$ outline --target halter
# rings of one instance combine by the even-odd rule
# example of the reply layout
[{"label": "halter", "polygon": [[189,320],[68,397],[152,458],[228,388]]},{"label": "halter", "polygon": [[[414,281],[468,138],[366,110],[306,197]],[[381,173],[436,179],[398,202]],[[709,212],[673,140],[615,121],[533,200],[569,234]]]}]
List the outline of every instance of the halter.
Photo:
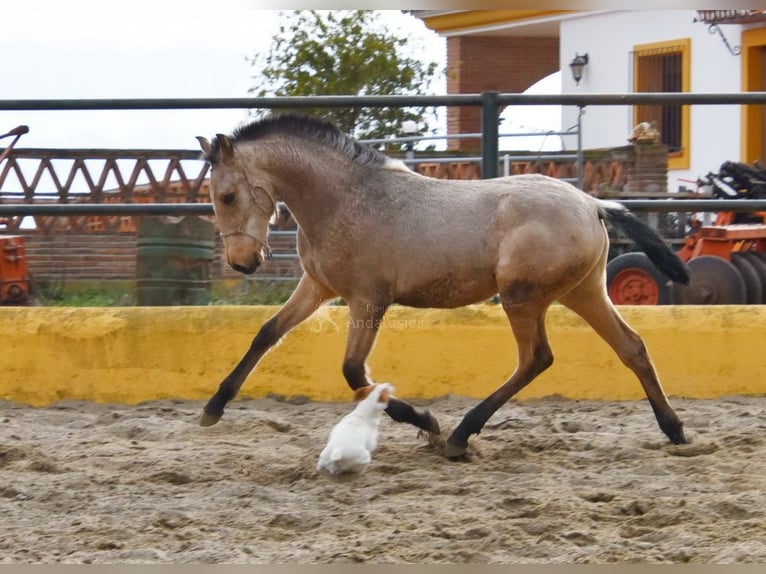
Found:
[{"label": "halter", "polygon": [[[269,260],[273,259],[272,250],[268,243],[268,237],[262,238],[245,231],[240,227],[233,230],[225,232],[219,228],[219,235],[223,238],[239,235],[243,235],[252,239],[260,244],[265,253],[265,259]],[[240,163],[240,168],[242,172],[251,197],[256,205],[258,205],[256,199],[254,188],[251,184],[246,171]],[[265,193],[272,203],[272,208],[269,217],[277,211],[277,201],[270,191],[265,188],[259,188]]]}]

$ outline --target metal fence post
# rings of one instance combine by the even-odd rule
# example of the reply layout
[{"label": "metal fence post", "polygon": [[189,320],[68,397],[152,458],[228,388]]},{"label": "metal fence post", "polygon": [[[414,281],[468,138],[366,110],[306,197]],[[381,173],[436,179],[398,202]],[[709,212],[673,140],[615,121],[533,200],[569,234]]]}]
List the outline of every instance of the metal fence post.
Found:
[{"label": "metal fence post", "polygon": [[499,120],[498,122],[499,110],[498,102],[499,92],[485,92],[481,94],[482,109],[481,114],[481,123],[482,133],[481,144],[482,166],[482,178],[493,178],[498,176],[499,133]]},{"label": "metal fence post", "polygon": [[582,140],[582,120],[584,113],[584,106],[578,106],[577,127],[577,187],[583,191],[584,175],[584,154]]}]

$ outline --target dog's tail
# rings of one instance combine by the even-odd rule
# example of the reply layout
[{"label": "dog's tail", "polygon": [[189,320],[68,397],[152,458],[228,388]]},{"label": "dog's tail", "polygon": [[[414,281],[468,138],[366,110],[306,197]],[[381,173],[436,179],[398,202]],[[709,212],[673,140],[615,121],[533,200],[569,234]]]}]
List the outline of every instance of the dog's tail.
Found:
[{"label": "dog's tail", "polygon": [[619,229],[643,251],[661,273],[675,283],[688,284],[690,279],[688,268],[678,255],[662,238],[654,229],[642,221],[620,204],[616,202],[599,200],[599,213],[604,220]]}]

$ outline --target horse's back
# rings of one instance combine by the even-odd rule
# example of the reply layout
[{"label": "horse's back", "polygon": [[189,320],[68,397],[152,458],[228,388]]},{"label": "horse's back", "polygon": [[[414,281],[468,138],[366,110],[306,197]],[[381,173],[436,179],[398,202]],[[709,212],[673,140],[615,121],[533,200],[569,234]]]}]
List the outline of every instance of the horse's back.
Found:
[{"label": "horse's back", "polygon": [[488,197],[498,201],[502,198],[533,204],[550,202],[554,199],[562,209],[572,205],[582,205],[594,210],[596,203],[594,199],[568,182],[540,174],[523,174],[476,180],[448,180],[429,177],[414,173],[396,175],[405,179],[398,186],[421,201],[434,201],[440,203],[450,203],[463,200],[467,203],[478,203],[484,198]]},{"label": "horse's back", "polygon": [[396,285],[396,302],[412,306],[459,306],[488,297],[497,291],[498,271],[510,269],[542,281],[557,273],[553,268],[569,269],[580,276],[594,265],[604,247],[605,237],[598,216],[597,204],[593,199],[565,182],[540,175],[512,176],[486,180],[454,181],[402,174],[401,208],[393,218],[371,223],[385,227],[382,236],[370,231],[369,238],[385,237],[384,241],[367,240],[362,250],[367,254],[366,262],[377,260],[376,253],[392,253],[407,254],[384,267]]}]

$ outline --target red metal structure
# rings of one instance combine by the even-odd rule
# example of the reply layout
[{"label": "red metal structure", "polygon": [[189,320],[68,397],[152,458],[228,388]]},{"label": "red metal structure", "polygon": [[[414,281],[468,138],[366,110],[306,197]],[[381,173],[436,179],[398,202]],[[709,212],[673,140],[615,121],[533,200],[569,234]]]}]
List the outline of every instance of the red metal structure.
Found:
[{"label": "red metal structure", "polygon": [[[23,237],[16,235],[0,235],[0,304],[7,305],[13,305],[26,304],[30,302],[30,282]],[[13,147],[20,137],[29,131],[27,126],[21,125],[0,136],[0,139],[11,136],[15,137],[10,143],[0,154],[0,164],[9,155]],[[7,225],[0,217],[0,230]]]}]

